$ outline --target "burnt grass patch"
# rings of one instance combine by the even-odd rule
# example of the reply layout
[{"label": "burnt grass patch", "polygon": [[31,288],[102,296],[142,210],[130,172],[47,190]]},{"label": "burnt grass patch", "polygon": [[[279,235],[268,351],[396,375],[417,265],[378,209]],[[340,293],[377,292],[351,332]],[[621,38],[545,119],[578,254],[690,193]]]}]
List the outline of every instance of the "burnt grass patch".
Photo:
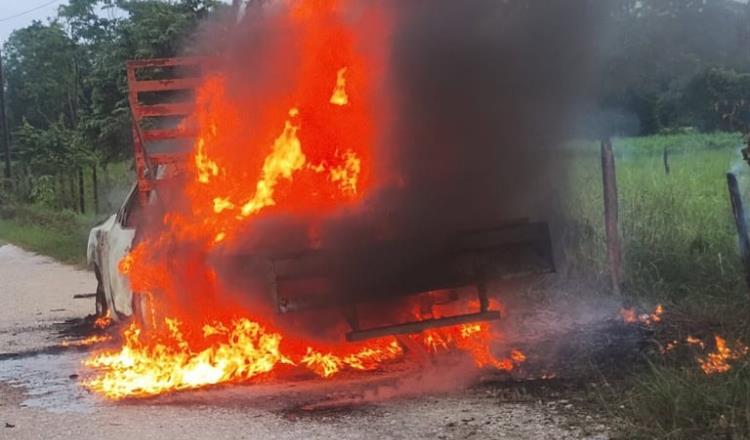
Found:
[{"label": "burnt grass patch", "polygon": [[[59,344],[42,347],[37,349],[20,351],[9,353],[0,353],[0,361],[8,359],[15,359],[45,354],[56,354],[71,350],[82,351],[87,351],[91,350],[92,346],[88,345],[75,345],[77,344],[64,345],[63,342],[75,342],[93,336],[113,335],[113,341],[117,340],[120,333],[118,325],[102,329],[95,326],[96,315],[89,315],[83,318],[74,318],[63,321],[50,324],[41,325],[32,329],[37,330],[43,328],[47,328],[51,334],[55,335],[59,339]],[[99,348],[103,346],[98,344],[93,346]],[[18,328],[14,331],[21,331],[25,329]]]},{"label": "burnt grass patch", "polygon": [[[580,418],[580,425],[591,421],[582,416],[606,417],[613,416],[604,401],[614,388],[623,388],[627,382],[627,377],[635,371],[648,369],[647,353],[655,349],[652,340],[655,331],[647,326],[626,324],[613,318],[583,326],[572,331],[555,335],[527,347],[520,347],[527,355],[528,360],[512,372],[500,372],[485,370],[468,390],[455,392],[467,392],[495,400],[498,404],[509,403],[547,403],[555,406],[555,410],[571,416],[574,424]],[[294,420],[309,418],[334,420],[338,418],[359,415],[376,415],[382,408],[377,399],[346,398],[346,385],[335,395],[328,395],[294,404],[276,411],[284,418]],[[405,393],[398,398],[415,398],[414,394]],[[358,395],[355,389],[348,389],[352,395]],[[427,389],[422,392],[429,395],[431,391]],[[394,382],[393,387],[398,389],[398,384]]]},{"label": "burnt grass patch", "polygon": [[[743,302],[727,301],[719,304],[705,305],[699,312],[693,305],[675,306],[659,326],[655,326],[648,349],[643,352],[643,363],[619,380],[602,387],[601,399],[608,411],[620,420],[616,438],[631,439],[750,439],[750,364],[746,355],[729,361],[730,370],[706,375],[697,359],[703,359],[716,350],[715,337],[720,335],[729,345],[746,344],[750,337],[748,322],[748,306]],[[687,343],[688,336],[695,342]]]}]

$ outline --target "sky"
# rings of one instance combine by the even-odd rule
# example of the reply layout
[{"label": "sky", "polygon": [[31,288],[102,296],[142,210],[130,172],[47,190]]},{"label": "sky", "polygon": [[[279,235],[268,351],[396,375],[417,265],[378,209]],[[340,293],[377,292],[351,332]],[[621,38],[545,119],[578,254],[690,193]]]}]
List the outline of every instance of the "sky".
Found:
[{"label": "sky", "polygon": [[13,30],[27,26],[34,20],[39,20],[46,21],[46,18],[55,16],[59,5],[67,3],[67,0],[0,0],[0,42],[6,41]]},{"label": "sky", "polygon": [[[46,21],[47,18],[55,16],[58,7],[62,4],[66,4],[68,0],[0,0],[0,43],[5,42],[13,30],[27,26],[34,20],[39,20]],[[745,3],[749,0],[736,0]]]},{"label": "sky", "polygon": [[[62,4],[67,4],[67,0],[0,0],[0,43],[5,42],[13,30],[27,26],[34,20],[39,20],[46,22],[48,17],[55,17],[58,7]],[[113,13],[111,10],[107,13]]]}]

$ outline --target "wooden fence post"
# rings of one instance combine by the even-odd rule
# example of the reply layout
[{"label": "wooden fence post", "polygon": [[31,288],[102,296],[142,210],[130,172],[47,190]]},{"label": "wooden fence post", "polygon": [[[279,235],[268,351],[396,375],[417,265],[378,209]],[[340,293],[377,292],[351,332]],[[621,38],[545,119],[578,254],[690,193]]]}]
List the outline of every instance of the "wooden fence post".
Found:
[{"label": "wooden fence post", "polygon": [[10,132],[6,114],[5,93],[5,85],[2,59],[2,55],[0,52],[0,132],[0,143],[3,147],[4,155],[4,171],[5,185],[7,190],[12,190],[13,186],[11,178],[12,177],[11,170]]},{"label": "wooden fence post", "polygon": [[83,170],[80,166],[77,171],[78,175],[78,192],[79,196],[78,198],[79,203],[80,213],[85,213],[85,200],[84,179]]},{"label": "wooden fence post", "polygon": [[663,162],[665,174],[668,175],[670,174],[669,155],[669,150],[666,146],[663,151]]},{"label": "wooden fence post", "polygon": [[745,278],[749,289],[750,287],[750,239],[748,236],[747,223],[745,217],[745,213],[737,179],[733,173],[727,173],[727,180],[728,188],[733,215],[737,231],[739,248],[745,273]]},{"label": "wooden fence post", "polygon": [[601,143],[601,151],[604,205],[604,216],[607,250],[608,262],[612,285],[612,289],[615,294],[620,295],[621,291],[622,270],[621,267],[621,247],[618,226],[618,212],[619,208],[614,155],[610,139],[603,139]]},{"label": "wooden fence post", "polygon": [[99,214],[99,200],[98,187],[97,166],[95,162],[92,166],[92,176],[91,174],[92,182],[92,187],[94,214]]}]

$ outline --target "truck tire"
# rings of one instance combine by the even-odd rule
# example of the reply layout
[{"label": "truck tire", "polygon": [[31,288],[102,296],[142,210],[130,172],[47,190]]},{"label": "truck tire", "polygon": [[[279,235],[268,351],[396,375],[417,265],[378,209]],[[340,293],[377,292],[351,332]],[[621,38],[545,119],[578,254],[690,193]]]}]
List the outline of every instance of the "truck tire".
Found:
[{"label": "truck tire", "polygon": [[97,285],[95,298],[96,306],[96,316],[105,316],[109,310],[105,295],[105,290],[103,285],[102,278],[99,268],[95,264],[94,270],[97,281]]},{"label": "truck tire", "polygon": [[132,304],[133,318],[141,328],[146,329],[152,328],[154,325],[154,318],[151,314],[150,304],[147,296],[133,291]]}]

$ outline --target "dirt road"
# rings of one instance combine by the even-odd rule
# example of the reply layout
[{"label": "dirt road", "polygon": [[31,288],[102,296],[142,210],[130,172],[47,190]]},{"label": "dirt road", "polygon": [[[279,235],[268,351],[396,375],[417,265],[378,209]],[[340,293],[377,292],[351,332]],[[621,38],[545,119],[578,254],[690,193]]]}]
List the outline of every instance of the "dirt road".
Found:
[{"label": "dirt road", "polygon": [[[305,380],[289,383],[235,386],[191,392],[145,400],[113,403],[84,391],[78,382],[85,351],[59,349],[61,322],[93,313],[93,299],[73,300],[72,295],[94,292],[94,275],[29,253],[10,245],[0,246],[0,420],[0,439],[123,439],[134,440],[185,438],[236,439],[485,439],[552,439],[607,438],[604,428],[565,400],[507,399],[508,384],[492,382],[457,391],[414,394],[396,392],[399,381],[385,375],[371,375],[334,381]],[[412,384],[437,378],[411,374]]]},{"label": "dirt road", "polygon": [[60,343],[53,331],[55,324],[69,319],[80,318],[88,314],[94,313],[94,300],[75,300],[72,295],[96,292],[96,282],[89,272],[58,263],[50,258],[30,253],[11,245],[0,244],[0,333],[0,354],[38,350]]}]

